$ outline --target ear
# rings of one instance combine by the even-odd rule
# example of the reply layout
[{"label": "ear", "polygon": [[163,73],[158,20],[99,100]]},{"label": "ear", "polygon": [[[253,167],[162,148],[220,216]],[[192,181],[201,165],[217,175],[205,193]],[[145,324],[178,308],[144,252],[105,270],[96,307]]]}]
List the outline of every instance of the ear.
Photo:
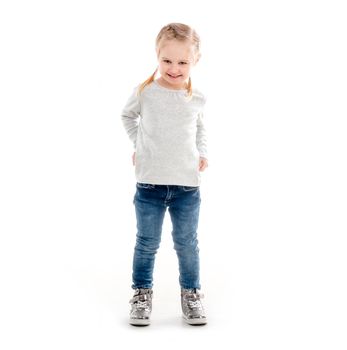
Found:
[{"label": "ear", "polygon": [[201,55],[201,53],[198,53],[195,58],[194,66],[195,65],[196,65],[200,59]]}]

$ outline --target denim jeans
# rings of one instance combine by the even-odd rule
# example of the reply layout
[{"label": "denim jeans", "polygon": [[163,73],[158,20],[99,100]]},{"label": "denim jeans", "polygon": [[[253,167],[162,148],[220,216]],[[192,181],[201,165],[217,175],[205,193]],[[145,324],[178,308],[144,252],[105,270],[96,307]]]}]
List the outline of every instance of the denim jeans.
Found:
[{"label": "denim jeans", "polygon": [[136,191],[133,202],[135,206],[137,223],[137,233],[133,259],[133,272],[132,276],[133,282],[132,288],[152,288],[153,284],[153,271],[156,253],[160,244],[162,229],[165,214],[167,207],[170,214],[172,225],[172,236],[176,253],[178,258],[179,272],[179,283],[182,288],[200,288],[199,273],[199,253],[197,233],[200,205],[201,200],[199,187],[182,186],[174,185],[157,185],[141,183],[136,183]]}]

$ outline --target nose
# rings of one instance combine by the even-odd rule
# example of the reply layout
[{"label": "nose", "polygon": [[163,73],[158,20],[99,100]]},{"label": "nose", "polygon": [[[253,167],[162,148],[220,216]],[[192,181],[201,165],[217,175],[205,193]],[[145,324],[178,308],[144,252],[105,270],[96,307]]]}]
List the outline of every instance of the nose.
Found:
[{"label": "nose", "polygon": [[177,75],[175,74],[179,74],[180,70],[179,67],[172,66],[171,68],[170,66],[170,74]]},{"label": "nose", "polygon": [[178,64],[171,64],[170,69],[171,72],[179,72],[180,68]]}]

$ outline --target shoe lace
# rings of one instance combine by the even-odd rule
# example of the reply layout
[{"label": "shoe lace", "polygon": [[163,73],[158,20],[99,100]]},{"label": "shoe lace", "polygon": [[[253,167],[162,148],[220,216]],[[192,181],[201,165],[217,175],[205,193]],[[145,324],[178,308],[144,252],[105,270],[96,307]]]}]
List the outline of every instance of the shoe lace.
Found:
[{"label": "shoe lace", "polygon": [[191,309],[196,309],[201,310],[203,309],[202,304],[200,299],[204,297],[204,295],[199,293],[196,293],[195,291],[191,293],[187,293],[185,296],[185,298],[187,302],[188,307]]},{"label": "shoe lace", "polygon": [[142,309],[149,310],[149,306],[150,298],[151,298],[150,294],[144,293],[142,294],[135,294],[133,298],[130,301],[131,304],[137,309]]},{"label": "shoe lace", "polygon": [[135,303],[134,304],[137,309],[143,309],[148,310],[149,308],[148,302],[146,301],[138,301]]},{"label": "shoe lace", "polygon": [[188,307],[192,309],[197,309],[201,310],[202,308],[201,302],[199,298],[198,300],[188,300]]}]

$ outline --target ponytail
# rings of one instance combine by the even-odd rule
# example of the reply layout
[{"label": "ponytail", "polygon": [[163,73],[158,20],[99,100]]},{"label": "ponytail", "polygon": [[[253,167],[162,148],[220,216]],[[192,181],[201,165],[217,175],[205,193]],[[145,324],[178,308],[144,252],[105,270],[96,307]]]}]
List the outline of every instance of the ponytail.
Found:
[{"label": "ponytail", "polygon": [[191,99],[192,95],[192,88],[191,77],[189,77],[187,88],[188,98]]},{"label": "ponytail", "polygon": [[156,73],[157,73],[158,69],[158,67],[157,67],[153,74],[146,80],[142,83],[140,85],[138,89],[137,95],[138,93],[138,95],[142,93],[143,89],[148,85],[154,81]]}]

